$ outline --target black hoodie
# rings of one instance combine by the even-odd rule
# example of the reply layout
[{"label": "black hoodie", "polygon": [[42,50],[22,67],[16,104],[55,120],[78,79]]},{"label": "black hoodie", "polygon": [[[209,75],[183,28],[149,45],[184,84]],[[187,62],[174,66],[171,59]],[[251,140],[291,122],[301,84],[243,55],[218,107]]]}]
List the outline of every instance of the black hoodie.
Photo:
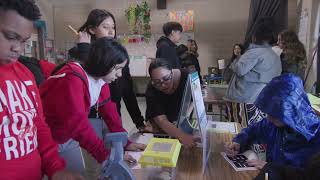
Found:
[{"label": "black hoodie", "polygon": [[162,58],[166,60],[171,66],[173,68],[181,68],[181,67],[178,55],[176,51],[176,49],[177,45],[174,43],[168,38],[164,36],[163,36],[157,41],[157,45],[156,58]]}]

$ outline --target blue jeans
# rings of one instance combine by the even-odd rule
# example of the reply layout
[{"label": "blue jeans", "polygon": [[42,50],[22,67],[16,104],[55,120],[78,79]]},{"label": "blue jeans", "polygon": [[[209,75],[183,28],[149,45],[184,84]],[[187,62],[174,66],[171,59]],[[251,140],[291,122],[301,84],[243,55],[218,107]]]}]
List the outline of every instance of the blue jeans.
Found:
[{"label": "blue jeans", "polygon": [[60,156],[64,158],[66,162],[66,169],[70,170],[71,171],[83,174],[85,170],[85,166],[82,152],[78,142],[72,139],[70,139],[65,143],[63,144],[59,144],[59,149],[58,151]]},{"label": "blue jeans", "polygon": [[[86,176],[88,180],[89,179],[97,179],[97,175],[98,177],[100,173],[100,166],[96,160],[85,150],[80,147],[78,142],[72,139],[70,139],[70,140],[63,144],[59,144],[59,152],[60,156],[64,158],[66,162],[66,169],[75,172],[79,173]],[[104,140],[104,137],[109,131],[104,122],[102,119],[90,118],[89,120],[98,137]]]}]

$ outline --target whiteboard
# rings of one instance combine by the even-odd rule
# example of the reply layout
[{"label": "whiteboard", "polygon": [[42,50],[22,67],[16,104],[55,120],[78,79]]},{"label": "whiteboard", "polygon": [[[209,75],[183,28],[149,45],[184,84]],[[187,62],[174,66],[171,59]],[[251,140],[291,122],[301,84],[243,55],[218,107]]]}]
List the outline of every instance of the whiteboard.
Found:
[{"label": "whiteboard", "polygon": [[146,77],[147,75],[147,60],[146,56],[138,56],[130,55],[130,60],[129,64],[130,72],[131,76],[142,77]]}]

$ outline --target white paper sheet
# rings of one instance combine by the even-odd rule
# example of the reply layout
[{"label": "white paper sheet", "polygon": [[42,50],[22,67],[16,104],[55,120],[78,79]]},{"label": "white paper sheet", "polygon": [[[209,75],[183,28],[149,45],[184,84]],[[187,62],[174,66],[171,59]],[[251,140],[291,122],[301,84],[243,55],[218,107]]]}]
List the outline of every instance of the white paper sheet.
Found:
[{"label": "white paper sheet", "polygon": [[[133,134],[130,138],[133,142],[145,144],[147,145],[149,142],[152,137],[153,139],[153,134],[149,133],[145,133],[141,134],[139,133],[135,133],[137,134]],[[143,153],[143,151],[139,152],[126,151],[126,153],[130,155],[135,159],[136,159],[138,162]],[[137,163],[133,166],[129,168],[133,169],[141,169],[141,164]]]},{"label": "white paper sheet", "polygon": [[212,121],[208,121],[208,129],[210,129],[212,131],[219,133],[226,133],[237,134],[238,132],[236,126],[236,124],[232,122],[222,122]]}]

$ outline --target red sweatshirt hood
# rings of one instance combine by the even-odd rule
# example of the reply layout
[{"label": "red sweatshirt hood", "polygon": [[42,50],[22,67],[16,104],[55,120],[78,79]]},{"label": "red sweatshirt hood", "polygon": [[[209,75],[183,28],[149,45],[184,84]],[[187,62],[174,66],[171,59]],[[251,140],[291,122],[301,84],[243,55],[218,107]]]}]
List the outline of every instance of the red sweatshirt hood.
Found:
[{"label": "red sweatshirt hood", "polygon": [[[90,97],[88,85],[88,82],[85,71],[76,63],[68,63],[53,76],[50,76],[40,87],[40,92],[44,107],[44,113],[46,117],[46,120],[52,132],[54,140],[60,144],[64,143],[70,139],[73,139],[79,142],[80,146],[87,150],[91,154],[93,155],[98,162],[102,162],[109,156],[109,151],[105,147],[103,140],[99,138],[88,120],[88,116],[90,111]],[[98,102],[100,104],[99,108],[99,112],[111,132],[125,132],[122,126],[120,117],[117,111],[115,104],[110,101],[110,93],[108,83],[102,87]]]}]

